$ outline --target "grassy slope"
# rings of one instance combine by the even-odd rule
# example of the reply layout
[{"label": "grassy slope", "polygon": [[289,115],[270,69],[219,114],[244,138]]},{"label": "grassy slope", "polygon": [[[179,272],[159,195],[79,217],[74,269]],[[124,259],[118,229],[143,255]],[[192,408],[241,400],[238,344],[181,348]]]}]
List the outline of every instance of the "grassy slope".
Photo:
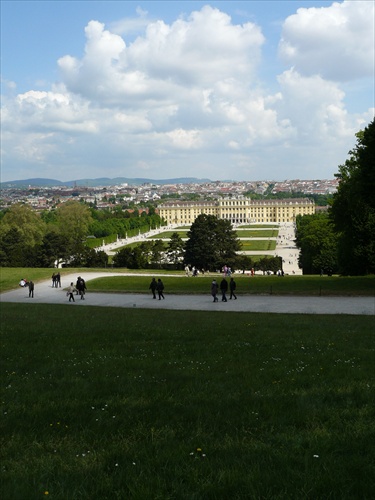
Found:
[{"label": "grassy slope", "polygon": [[277,315],[163,311],[147,311],[94,308],[75,310],[66,306],[4,304],[2,308],[1,337],[1,380],[3,411],[1,415],[1,490],[4,498],[33,500],[49,494],[49,498],[210,499],[286,499],[363,499],[372,497],[374,486],[374,352],[373,318],[296,315]]},{"label": "grassy slope", "polygon": [[[308,277],[294,276],[288,276],[283,278],[275,276],[262,276],[250,277],[246,275],[235,275],[238,295],[264,294],[287,295],[309,295],[313,296],[326,295],[353,296],[357,295],[370,296],[374,295],[375,277],[324,277],[312,276]],[[89,282],[90,291],[99,291],[133,293],[147,293],[150,280],[149,276],[138,277],[134,276],[121,276],[117,277],[99,278]],[[203,294],[208,293],[213,276],[219,280],[223,277],[217,274],[211,274],[207,276],[200,276],[196,278],[170,275],[162,279],[167,292],[173,294]]]}]

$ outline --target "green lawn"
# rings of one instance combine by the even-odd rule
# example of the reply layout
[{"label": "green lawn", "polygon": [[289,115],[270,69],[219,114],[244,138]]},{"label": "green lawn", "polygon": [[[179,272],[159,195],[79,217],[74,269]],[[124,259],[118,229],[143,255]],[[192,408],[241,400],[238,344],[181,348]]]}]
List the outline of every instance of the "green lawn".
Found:
[{"label": "green lawn", "polygon": [[[251,277],[245,274],[234,274],[237,285],[237,291],[239,295],[245,295],[260,294],[318,296],[320,295],[331,296],[375,296],[375,276],[363,277],[350,277],[290,276],[280,277],[272,275]],[[148,293],[148,289],[151,278],[146,276],[123,276],[93,279],[88,284],[90,291],[100,292],[133,293]],[[211,273],[207,275],[187,278],[181,272],[177,274],[171,274],[162,279],[169,294],[205,294],[209,290],[213,277],[220,279],[221,275],[217,273]]]},{"label": "green lawn", "polygon": [[240,228],[236,230],[236,231],[238,238],[266,238],[271,237],[276,238],[278,235],[279,231],[275,229],[269,229],[271,230],[266,229],[252,230],[245,230],[247,229],[241,230]]},{"label": "green lawn", "polygon": [[239,313],[130,310],[111,308],[71,308],[67,306],[1,304],[1,481],[2,498],[15,500],[54,499],[281,499],[371,499],[374,491],[375,436],[374,385],[374,341],[373,318],[352,316],[271,315]]},{"label": "green lawn", "polygon": [[257,229],[259,228],[272,229],[272,228],[278,231],[279,231],[279,225],[275,223],[275,224],[270,223],[268,224],[252,224],[242,225],[237,228],[240,229]]},{"label": "green lawn", "polygon": [[182,238],[187,238],[187,231],[183,231],[179,230],[180,231],[174,230],[176,231],[165,231],[161,233],[155,234],[157,235],[148,236],[147,239],[167,239],[169,240],[174,233],[176,233]]},{"label": "green lawn", "polygon": [[[308,295],[315,296],[319,295],[354,296],[375,296],[375,276],[352,277],[328,276],[286,276],[282,278],[273,275],[269,276],[259,276],[251,277],[245,274],[234,274],[237,284],[237,291],[240,295],[263,294],[288,295]],[[108,277],[88,281],[88,288],[92,291],[136,293],[147,293],[151,275],[161,274],[166,275],[163,279],[168,293],[184,294],[207,293],[213,277],[220,278],[221,274],[213,273],[195,278],[186,278],[184,271],[144,270],[113,269],[116,273],[123,272],[131,276],[111,276],[112,269],[99,269],[65,268],[61,270],[62,279],[65,274],[87,275],[90,271],[107,271]],[[4,291],[16,288],[21,277],[32,279],[36,283],[45,279],[50,279],[53,269],[0,268],[0,290]]]},{"label": "green lawn", "polygon": [[276,248],[276,240],[241,240],[241,250],[244,251],[266,251],[275,250]]}]

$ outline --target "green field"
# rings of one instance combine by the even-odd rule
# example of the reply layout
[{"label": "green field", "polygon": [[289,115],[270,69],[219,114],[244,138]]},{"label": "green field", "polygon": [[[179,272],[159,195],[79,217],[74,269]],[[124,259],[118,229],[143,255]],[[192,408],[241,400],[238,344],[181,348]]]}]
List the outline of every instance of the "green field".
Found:
[{"label": "green field", "polygon": [[[275,276],[257,276],[251,277],[245,274],[235,274],[238,295],[269,294],[277,295],[328,296],[375,296],[375,276],[363,277],[348,277],[290,276],[281,277]],[[100,292],[131,293],[148,293],[148,289],[151,278],[146,276],[123,276],[103,278],[98,278],[90,281],[88,285],[91,291]],[[162,279],[168,293],[173,294],[206,294],[210,289],[212,278],[220,278],[220,274],[212,273],[193,278],[187,278],[181,273],[177,274],[171,274]]]},{"label": "green field", "polygon": [[373,497],[375,472],[374,349],[373,317],[344,316],[276,315],[238,313],[132,310],[96,307],[73,309],[66,305],[54,306],[35,304],[1,304],[1,462],[0,489],[5,500],[66,499],[297,499],[369,499]]},{"label": "green field", "polygon": [[278,236],[279,231],[275,229],[266,230],[268,229],[261,230],[263,229],[255,230],[245,230],[237,229],[236,231],[238,238],[266,238],[270,237],[275,238]]},{"label": "green field", "polygon": [[179,231],[175,230],[177,231],[165,231],[161,233],[155,234],[157,235],[148,236],[147,239],[166,239],[170,240],[171,236],[176,233],[182,238],[184,239],[187,238],[187,231]]},{"label": "green field", "polygon": [[[261,229],[257,230],[237,229],[236,231],[238,238],[266,238],[271,237],[276,238],[278,234],[278,229]],[[147,239],[170,239],[173,234],[177,232],[181,238],[188,238],[187,231],[165,231],[148,237]]]},{"label": "green field", "polygon": [[[316,296],[320,295],[343,296],[375,296],[375,275],[359,277],[321,276],[286,276],[282,278],[273,275],[269,276],[258,276],[251,277],[246,274],[239,273],[234,275],[237,283],[237,292],[241,295],[263,294],[286,295],[299,295]],[[143,270],[114,269],[116,273],[125,273],[129,275],[121,276],[111,276],[112,269],[99,269],[67,268],[61,270],[62,280],[66,274],[73,274],[87,276],[93,271],[108,272],[108,277],[88,281],[89,291],[95,291],[123,293],[148,293],[148,288],[151,276],[163,275],[163,281],[169,293],[178,294],[206,294],[213,277],[218,278],[222,275],[214,273],[198,276],[198,278],[185,278],[185,271]],[[0,268],[0,290],[5,291],[18,287],[18,283],[22,276],[37,283],[42,280],[50,279],[53,269]]]},{"label": "green field", "polygon": [[271,229],[273,228],[277,230],[278,232],[279,228],[279,226],[276,222],[275,224],[269,223],[271,224],[251,224],[243,225],[239,226],[238,230],[245,229],[256,229],[260,228]]},{"label": "green field", "polygon": [[268,251],[275,250],[276,248],[276,240],[241,240],[241,251]]}]

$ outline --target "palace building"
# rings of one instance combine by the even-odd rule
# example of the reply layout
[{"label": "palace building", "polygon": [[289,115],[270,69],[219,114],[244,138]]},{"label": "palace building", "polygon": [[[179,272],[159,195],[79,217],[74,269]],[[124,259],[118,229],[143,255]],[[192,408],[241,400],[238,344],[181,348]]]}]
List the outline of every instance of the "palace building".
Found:
[{"label": "palace building", "polygon": [[272,223],[295,222],[296,215],[307,215],[315,213],[315,204],[313,200],[307,198],[274,200],[253,200],[243,197],[231,198],[210,201],[184,202],[176,200],[163,203],[158,208],[159,215],[169,224],[184,224],[191,225],[200,214],[214,215],[219,218],[230,220],[232,224],[249,223]]}]

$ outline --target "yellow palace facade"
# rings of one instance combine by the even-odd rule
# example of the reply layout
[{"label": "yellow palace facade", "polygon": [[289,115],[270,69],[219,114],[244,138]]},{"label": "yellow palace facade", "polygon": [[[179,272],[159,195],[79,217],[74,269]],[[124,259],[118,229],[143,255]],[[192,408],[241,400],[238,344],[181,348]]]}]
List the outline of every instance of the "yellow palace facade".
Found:
[{"label": "yellow palace facade", "polygon": [[294,222],[297,215],[306,215],[315,213],[315,205],[314,201],[307,198],[275,200],[252,200],[248,198],[229,198],[213,201],[185,202],[176,200],[166,202],[158,207],[159,215],[169,224],[192,224],[200,214],[213,215],[221,219],[228,219],[232,224],[249,223],[273,223]]}]

